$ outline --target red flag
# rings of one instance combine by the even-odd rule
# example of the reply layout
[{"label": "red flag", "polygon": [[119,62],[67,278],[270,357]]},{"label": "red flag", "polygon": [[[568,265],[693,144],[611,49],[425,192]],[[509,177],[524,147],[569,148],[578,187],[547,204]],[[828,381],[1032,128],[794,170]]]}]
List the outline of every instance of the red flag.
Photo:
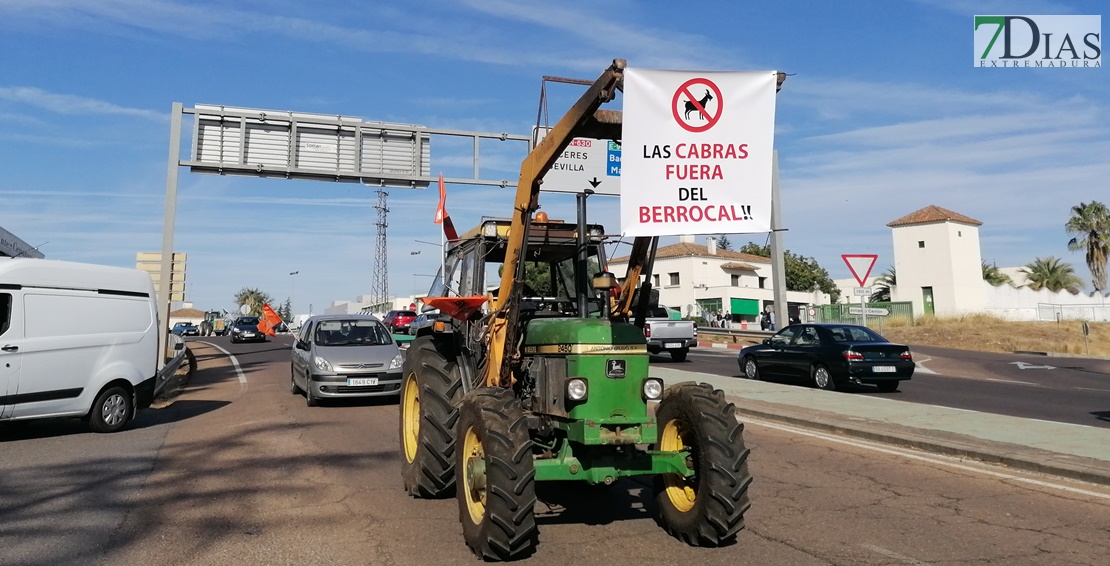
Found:
[{"label": "red flag", "polygon": [[442,172],[439,175],[439,202],[434,219],[434,223],[438,224],[442,224],[447,214],[445,209],[446,193]]},{"label": "red flag", "polygon": [[276,336],[274,329],[282,322],[282,318],[267,304],[263,304],[262,315],[259,323],[257,326],[259,331],[270,336]]}]

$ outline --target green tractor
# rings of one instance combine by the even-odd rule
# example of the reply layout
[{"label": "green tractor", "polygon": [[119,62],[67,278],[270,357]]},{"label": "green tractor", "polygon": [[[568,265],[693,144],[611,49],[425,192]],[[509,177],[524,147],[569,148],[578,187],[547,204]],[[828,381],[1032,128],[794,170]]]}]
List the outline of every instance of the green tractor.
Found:
[{"label": "green tractor", "polygon": [[226,332],[226,323],[224,319],[225,312],[217,311],[209,311],[204,313],[204,317],[200,325],[200,334],[203,336],[213,336],[211,335],[221,336]]},{"label": "green tractor", "polygon": [[[620,87],[625,63],[617,60],[523,162],[513,219],[489,219],[463,236],[450,238],[443,272],[424,303],[440,312],[432,324],[422,326],[409,348],[403,370],[400,423],[404,486],[412,496],[422,498],[457,497],[465,541],[478,557],[488,560],[512,560],[530,555],[537,544],[535,481],[573,481],[609,485],[623,476],[654,475],[661,522],[672,535],[692,545],[717,546],[732,542],[743,526],[751,478],[747,466],[748,455],[733,405],[709,385],[690,382],[665,387],[661,379],[650,377],[643,321],[651,302],[650,273],[657,239],[637,238],[630,256],[628,277],[622,286],[606,268],[603,227],[586,223],[586,191],[578,196],[577,222],[551,221],[537,211],[539,180],[573,137],[620,139],[620,124],[613,115],[595,111]],[[503,271],[497,293],[488,294],[486,276],[499,266]],[[525,277],[528,270],[547,277]],[[645,284],[635,288],[643,273]]]}]

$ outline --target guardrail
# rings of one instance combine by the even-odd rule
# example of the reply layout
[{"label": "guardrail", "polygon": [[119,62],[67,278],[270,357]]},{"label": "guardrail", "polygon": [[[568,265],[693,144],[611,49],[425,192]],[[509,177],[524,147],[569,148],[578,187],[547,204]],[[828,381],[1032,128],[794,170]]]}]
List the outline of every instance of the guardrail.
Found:
[{"label": "guardrail", "polygon": [[167,340],[167,347],[173,351],[174,355],[168,359],[163,367],[159,369],[156,375],[155,388],[155,398],[160,393],[168,381],[178,370],[186,357],[187,351],[184,340],[182,336],[171,333]]},{"label": "guardrail", "polygon": [[699,335],[707,335],[730,336],[738,338],[749,338],[759,340],[772,336],[775,332],[773,331],[751,330],[747,330],[732,328],[706,327],[699,326],[697,331]]}]

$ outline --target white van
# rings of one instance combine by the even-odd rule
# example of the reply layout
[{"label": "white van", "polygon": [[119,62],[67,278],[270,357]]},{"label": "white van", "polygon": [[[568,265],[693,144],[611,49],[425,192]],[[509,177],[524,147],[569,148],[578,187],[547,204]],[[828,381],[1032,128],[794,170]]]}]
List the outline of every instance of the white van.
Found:
[{"label": "white van", "polygon": [[83,417],[96,432],[116,432],[134,417],[136,410],[150,406],[154,395],[158,360],[159,321],[151,276],[139,270],[32,258],[0,258],[0,421],[52,417]]}]

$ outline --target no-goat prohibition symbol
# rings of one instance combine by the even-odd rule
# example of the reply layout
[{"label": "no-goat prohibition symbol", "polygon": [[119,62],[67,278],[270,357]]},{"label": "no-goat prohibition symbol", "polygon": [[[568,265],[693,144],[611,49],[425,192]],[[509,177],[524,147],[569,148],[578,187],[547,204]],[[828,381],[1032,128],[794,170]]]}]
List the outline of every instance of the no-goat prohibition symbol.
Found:
[{"label": "no-goat prohibition symbol", "polygon": [[[686,130],[695,133],[705,132],[711,128],[720,120],[723,109],[723,102],[721,92],[715,83],[705,78],[693,78],[682,84],[675,92],[672,102],[672,112],[677,123]],[[699,97],[694,95],[693,91],[704,90],[704,94]]]}]

